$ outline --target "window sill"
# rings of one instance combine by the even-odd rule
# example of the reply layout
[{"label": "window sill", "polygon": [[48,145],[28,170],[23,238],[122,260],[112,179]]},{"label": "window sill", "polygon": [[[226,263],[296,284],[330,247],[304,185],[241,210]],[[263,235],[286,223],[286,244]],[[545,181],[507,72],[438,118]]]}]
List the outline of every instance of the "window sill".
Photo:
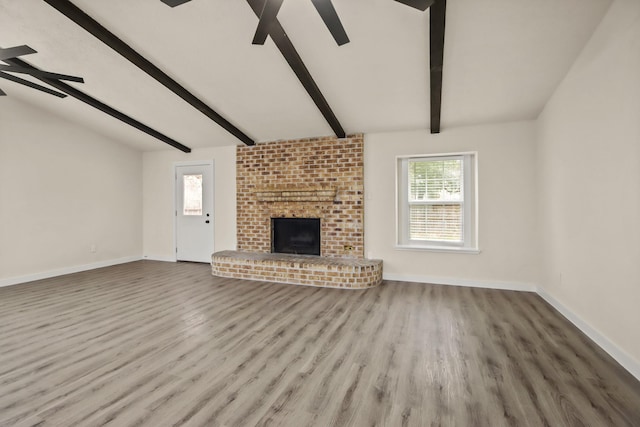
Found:
[{"label": "window sill", "polygon": [[474,248],[453,247],[433,246],[402,245],[395,245],[395,249],[400,250],[406,250],[423,251],[434,252],[453,253],[476,254],[481,253],[480,249]]}]

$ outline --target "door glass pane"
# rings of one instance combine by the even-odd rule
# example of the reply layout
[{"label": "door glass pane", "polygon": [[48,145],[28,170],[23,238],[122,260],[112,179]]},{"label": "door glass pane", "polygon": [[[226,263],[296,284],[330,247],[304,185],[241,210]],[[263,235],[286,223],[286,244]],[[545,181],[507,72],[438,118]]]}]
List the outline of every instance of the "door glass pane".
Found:
[{"label": "door glass pane", "polygon": [[183,201],[183,215],[202,215],[202,174],[196,174],[192,175],[183,175],[183,192],[184,196]]}]

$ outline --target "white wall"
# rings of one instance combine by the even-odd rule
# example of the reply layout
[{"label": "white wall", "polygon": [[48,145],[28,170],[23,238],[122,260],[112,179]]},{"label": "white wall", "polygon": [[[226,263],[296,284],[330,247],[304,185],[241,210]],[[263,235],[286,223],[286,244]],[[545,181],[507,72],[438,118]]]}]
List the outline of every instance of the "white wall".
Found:
[{"label": "white wall", "polygon": [[[0,119],[0,285],[10,284],[49,275],[139,258],[142,252],[141,238],[142,220],[141,154],[117,142],[8,96],[2,99]],[[96,245],[96,253],[89,252],[91,245]]]},{"label": "white wall", "polygon": [[213,160],[215,172],[214,179],[214,251],[234,250],[236,246],[236,146],[196,149],[188,154],[175,150],[143,153],[143,253],[145,258],[160,260],[175,260],[174,225],[174,163],[179,162]]},{"label": "white wall", "polygon": [[601,24],[539,118],[539,141],[538,154],[539,178],[538,195],[543,258],[540,284],[548,298],[575,315],[577,320],[609,351],[618,348],[617,358],[640,378],[640,66],[640,3],[636,0],[616,0]]},{"label": "white wall", "polygon": [[[535,170],[534,165],[535,126],[532,121],[442,130],[441,134],[433,135],[426,131],[382,133],[365,135],[365,250],[368,257],[384,259],[384,276],[391,279],[423,281],[434,283],[460,284],[531,290],[535,288],[538,246],[536,232]],[[476,150],[478,154],[479,254],[446,253],[395,249],[395,203],[396,186],[395,157],[400,155],[448,153]]]}]

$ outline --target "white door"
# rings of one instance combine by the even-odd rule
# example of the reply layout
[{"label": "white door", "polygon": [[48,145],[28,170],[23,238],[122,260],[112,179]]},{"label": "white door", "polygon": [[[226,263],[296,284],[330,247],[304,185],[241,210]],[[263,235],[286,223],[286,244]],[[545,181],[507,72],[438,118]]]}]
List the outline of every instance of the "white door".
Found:
[{"label": "white door", "polygon": [[214,210],[213,177],[213,163],[206,163],[201,164],[175,165],[176,189],[176,260],[181,261],[206,262],[210,264],[213,251],[214,232],[213,215]]}]

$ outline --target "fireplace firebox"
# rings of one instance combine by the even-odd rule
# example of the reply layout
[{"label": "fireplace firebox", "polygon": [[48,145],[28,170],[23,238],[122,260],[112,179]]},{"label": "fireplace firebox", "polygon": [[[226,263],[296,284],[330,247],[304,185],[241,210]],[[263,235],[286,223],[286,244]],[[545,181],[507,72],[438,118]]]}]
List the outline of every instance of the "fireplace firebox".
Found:
[{"label": "fireplace firebox", "polygon": [[320,218],[271,218],[271,253],[278,253],[299,254],[310,255],[321,255],[320,245],[321,235]]}]

